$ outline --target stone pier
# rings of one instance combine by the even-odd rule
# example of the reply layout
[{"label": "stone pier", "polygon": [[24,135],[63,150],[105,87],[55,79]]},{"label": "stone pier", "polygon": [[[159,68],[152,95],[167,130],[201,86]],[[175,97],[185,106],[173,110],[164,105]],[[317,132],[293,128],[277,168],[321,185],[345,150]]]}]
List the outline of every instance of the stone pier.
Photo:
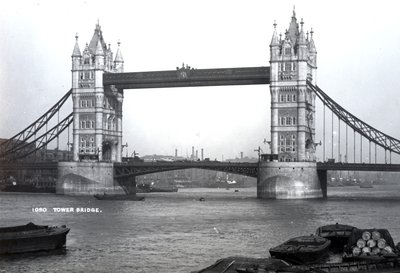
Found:
[{"label": "stone pier", "polygon": [[318,173],[315,162],[259,162],[259,174],[257,182],[257,198],[262,199],[296,199],[319,198],[326,197],[326,173]]},{"label": "stone pier", "polygon": [[66,195],[90,195],[107,193],[112,194],[124,194],[124,191],[117,181],[114,181],[113,172],[113,163],[97,162],[58,162],[58,177],[56,187],[56,193]]}]

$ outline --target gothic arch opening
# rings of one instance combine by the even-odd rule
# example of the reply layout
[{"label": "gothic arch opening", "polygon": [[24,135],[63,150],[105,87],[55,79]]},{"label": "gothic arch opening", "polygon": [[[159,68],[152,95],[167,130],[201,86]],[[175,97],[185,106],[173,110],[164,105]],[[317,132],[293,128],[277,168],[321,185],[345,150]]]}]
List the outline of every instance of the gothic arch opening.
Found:
[{"label": "gothic arch opening", "polygon": [[102,157],[104,161],[111,161],[112,151],[112,147],[111,142],[107,141],[105,141],[104,143],[103,141],[102,150]]}]

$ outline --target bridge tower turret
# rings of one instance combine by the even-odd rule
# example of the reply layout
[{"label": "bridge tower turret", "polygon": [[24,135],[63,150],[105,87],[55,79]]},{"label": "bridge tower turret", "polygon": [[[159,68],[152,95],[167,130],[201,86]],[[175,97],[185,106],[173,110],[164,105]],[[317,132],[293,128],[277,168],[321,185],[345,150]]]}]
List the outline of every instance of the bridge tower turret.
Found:
[{"label": "bridge tower turret", "polygon": [[124,71],[124,62],[120,48],[120,41],[118,41],[118,47],[114,63],[115,69],[116,71],[120,73]]},{"label": "bridge tower turret", "polygon": [[306,80],[308,80],[315,84],[316,78],[316,52],[312,34],[310,39],[305,35],[303,27],[303,20],[298,24],[295,12],[294,10],[289,27],[285,33],[284,39],[278,37],[276,30],[276,23],[274,23],[274,31],[270,46],[270,61],[271,67],[270,71],[271,113],[271,143],[272,153],[278,154],[278,161],[291,162],[315,161],[315,95],[307,86]]},{"label": "bridge tower turret", "polygon": [[315,94],[307,86],[307,80],[316,85],[316,52],[312,34],[310,38],[305,33],[303,27],[303,19],[298,24],[295,11],[293,11],[291,22],[283,37],[277,34],[276,23],[274,23],[274,31],[270,46],[270,81],[271,103],[271,145],[272,153],[278,155],[278,162],[270,161],[260,161],[257,185],[257,198],[274,198],[281,199],[326,197],[326,175],[318,171],[315,159]]},{"label": "bridge tower turret", "polygon": [[[86,45],[84,50],[81,55],[78,43],[78,38],[76,35],[76,42],[72,56],[72,81],[73,113],[74,117],[73,130],[73,161],[85,160],[106,161],[118,162],[122,161],[122,113],[123,91],[110,87],[105,88],[103,85],[103,74],[108,73],[121,72],[121,66],[116,67],[117,62],[113,60],[113,54],[110,46],[105,43],[100,25],[96,24],[95,30],[90,43]],[[122,56],[117,59],[123,61]]]}]

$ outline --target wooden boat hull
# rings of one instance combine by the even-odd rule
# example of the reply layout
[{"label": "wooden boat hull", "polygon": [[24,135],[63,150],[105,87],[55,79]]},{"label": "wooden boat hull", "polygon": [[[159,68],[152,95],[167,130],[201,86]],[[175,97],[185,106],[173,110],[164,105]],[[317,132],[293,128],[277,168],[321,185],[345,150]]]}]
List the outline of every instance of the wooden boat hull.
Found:
[{"label": "wooden boat hull", "polygon": [[30,230],[28,228],[22,231],[17,228],[16,231],[12,231],[11,228],[6,228],[0,229],[0,254],[11,254],[31,252],[38,251],[47,251],[56,249],[61,248],[66,246],[66,236],[70,229],[65,227],[58,227],[36,226],[39,228],[34,228]]},{"label": "wooden boat hull", "polygon": [[330,250],[334,252],[335,253],[343,252],[345,244],[346,245],[347,245],[349,238],[350,238],[355,227],[349,225],[345,225],[336,223],[337,224],[323,226],[318,228],[316,231],[316,235],[327,239],[331,241],[330,248]]},{"label": "wooden boat hull", "polygon": [[99,200],[108,200],[125,201],[143,201],[145,198],[141,196],[123,194],[117,195],[103,194],[105,195],[94,195],[95,198]]},{"label": "wooden boat hull", "polygon": [[329,255],[328,253],[330,242],[329,240],[318,236],[302,236],[300,237],[293,238],[286,242],[280,245],[269,250],[271,256],[280,259],[284,260],[293,264],[305,264],[314,263],[320,260]]}]

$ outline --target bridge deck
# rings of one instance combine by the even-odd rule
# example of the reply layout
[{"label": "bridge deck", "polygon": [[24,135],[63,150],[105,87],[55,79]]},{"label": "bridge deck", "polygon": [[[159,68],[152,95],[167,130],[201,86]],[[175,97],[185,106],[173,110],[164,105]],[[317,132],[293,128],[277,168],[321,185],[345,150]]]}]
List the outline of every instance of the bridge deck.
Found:
[{"label": "bridge deck", "polygon": [[170,171],[182,169],[196,168],[226,172],[244,175],[252,177],[258,177],[258,163],[234,163],[226,162],[204,161],[187,161],[185,162],[143,162],[121,163],[114,163],[114,177],[119,178],[131,176],[148,174],[153,173],[166,171]]},{"label": "bridge deck", "polygon": [[[193,168],[197,168],[230,172],[255,177],[257,177],[258,171],[258,163],[238,163],[211,161],[189,161],[185,162],[142,162],[120,163],[114,163],[115,175],[117,177],[121,176],[138,175],[173,170]],[[317,170],[330,171],[340,170],[345,171],[369,171],[392,172],[400,172],[400,164],[380,164],[358,163],[341,163],[317,162]],[[57,170],[58,162],[40,162],[22,163],[0,162],[0,171],[31,170],[47,169],[50,170]]]},{"label": "bridge deck", "polygon": [[270,67],[244,67],[242,68],[229,68],[207,69],[177,68],[177,70],[144,72],[118,73],[104,73],[103,78],[103,82],[104,86],[114,85],[118,89],[160,88],[171,87],[183,87],[206,86],[235,85],[269,84],[270,80]]}]

